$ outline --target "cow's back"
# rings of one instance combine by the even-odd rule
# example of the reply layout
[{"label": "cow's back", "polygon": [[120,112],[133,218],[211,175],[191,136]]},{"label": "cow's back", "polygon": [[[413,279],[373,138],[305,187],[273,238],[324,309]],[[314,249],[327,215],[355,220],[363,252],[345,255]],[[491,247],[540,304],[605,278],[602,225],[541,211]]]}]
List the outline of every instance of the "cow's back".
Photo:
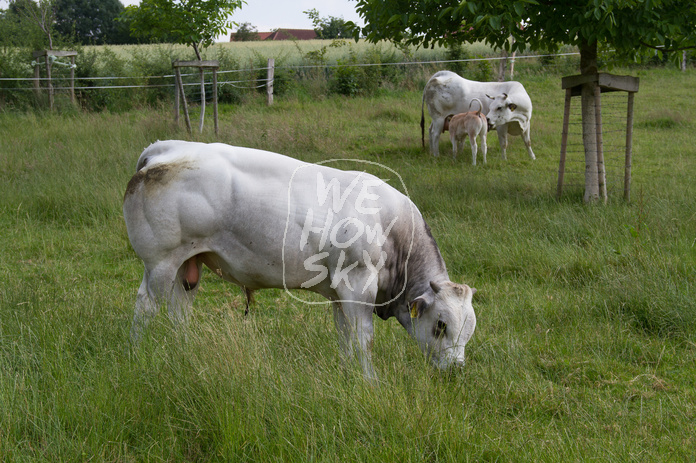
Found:
[{"label": "cow's back", "polygon": [[[515,96],[517,105],[530,110],[532,102],[522,84],[516,81],[494,82],[479,82],[466,79],[451,71],[438,71],[429,80],[424,90],[424,100],[428,108],[431,118],[445,117],[452,114],[469,112],[471,101],[475,98],[479,99],[482,105],[482,113],[487,114],[490,108],[489,101],[489,96],[493,97],[504,93]],[[479,109],[474,105],[473,110]]]},{"label": "cow's back", "polygon": [[[384,231],[395,216],[413,222],[410,199],[370,174],[333,169],[326,166],[306,163],[279,154],[219,144],[207,144],[177,141],[154,143],[143,152],[138,162],[140,168],[129,182],[124,200],[124,215],[133,248],[146,265],[155,266],[166,254],[181,253],[183,259],[199,253],[213,253],[227,263],[225,270],[233,280],[254,288],[250,280],[260,283],[255,287],[297,287],[312,277],[306,274],[307,260],[324,251],[330,252],[329,261],[342,259],[341,250],[353,262],[363,258],[363,250],[367,251],[375,263],[379,260],[381,248],[374,243],[365,244],[365,239],[378,222]],[[410,224],[405,231],[398,225],[388,233],[390,239],[411,234]],[[355,246],[341,248],[357,231],[364,232]],[[348,237],[336,235],[341,219],[348,228]],[[288,274],[297,281],[283,281]]]}]

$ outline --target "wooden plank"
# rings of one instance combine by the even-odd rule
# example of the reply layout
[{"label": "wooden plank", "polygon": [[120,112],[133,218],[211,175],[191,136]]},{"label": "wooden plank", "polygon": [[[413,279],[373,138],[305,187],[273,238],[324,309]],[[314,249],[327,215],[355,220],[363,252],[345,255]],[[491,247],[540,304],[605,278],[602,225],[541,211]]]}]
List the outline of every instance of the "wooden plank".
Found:
[{"label": "wooden plank", "polygon": [[32,53],[34,59],[47,56],[66,57],[73,57],[79,54],[75,51],[71,51],[49,50],[39,50]]},{"label": "wooden plank", "polygon": [[219,69],[219,61],[215,60],[189,61],[183,61],[177,60],[172,63],[173,68],[186,67],[209,68]]},{"label": "wooden plank", "polygon": [[631,76],[607,74],[608,73],[596,73],[598,74],[566,76],[562,78],[562,89],[566,89],[571,88],[574,96],[580,95],[580,88],[586,84],[599,84],[601,92],[622,91],[633,92],[637,92],[639,88],[639,78]]}]

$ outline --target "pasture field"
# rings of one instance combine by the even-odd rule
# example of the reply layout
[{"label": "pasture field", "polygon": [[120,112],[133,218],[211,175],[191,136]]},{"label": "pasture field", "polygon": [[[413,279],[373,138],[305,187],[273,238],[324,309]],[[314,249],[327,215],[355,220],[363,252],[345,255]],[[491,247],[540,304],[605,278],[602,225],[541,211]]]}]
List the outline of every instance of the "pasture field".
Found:
[{"label": "pasture field", "polygon": [[[529,161],[520,137],[512,137],[506,163],[500,159],[496,135],[490,134],[488,164],[471,166],[468,148],[454,161],[443,136],[440,158],[433,158],[420,147],[421,89],[380,91],[370,97],[277,98],[270,108],[260,96],[240,106],[222,106],[219,138],[212,133],[212,118],[202,136],[174,127],[170,110],[137,110],[121,113],[0,113],[0,231],[0,461],[105,461],[118,462],[163,461],[453,461],[694,461],[696,457],[696,238],[696,108],[688,103],[696,90],[695,71],[633,70],[642,80],[636,101],[632,202],[621,201],[621,187],[612,187],[608,204],[582,205],[582,189],[570,186],[560,201],[555,199],[563,104],[560,75],[520,75],[534,103],[531,138],[538,160]],[[121,210],[123,193],[141,150],[156,139],[188,138],[268,149],[312,162],[335,158],[367,159],[398,171],[438,242],[452,279],[476,287],[477,330],[467,348],[467,367],[447,375],[433,369],[397,322],[375,319],[374,363],[381,382],[375,388],[364,382],[357,368],[342,365],[329,306],[305,306],[280,290],[259,291],[250,315],[245,317],[242,291],[205,272],[189,328],[174,331],[164,312],[153,322],[143,344],[133,349],[128,338],[135,297],[143,269],[129,245]]]}]

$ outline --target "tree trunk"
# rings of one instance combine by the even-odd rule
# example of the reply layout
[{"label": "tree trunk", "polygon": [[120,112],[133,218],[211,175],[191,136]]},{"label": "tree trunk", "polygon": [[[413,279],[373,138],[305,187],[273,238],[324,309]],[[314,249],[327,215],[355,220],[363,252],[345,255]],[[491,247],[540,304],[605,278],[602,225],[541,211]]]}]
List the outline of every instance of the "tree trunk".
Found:
[{"label": "tree trunk", "polygon": [[[597,155],[596,119],[594,89],[594,84],[585,84],[582,89],[581,97],[583,142],[585,153],[585,188],[584,201],[587,203],[598,200],[600,195],[599,189]],[[580,65],[581,74],[597,74],[597,42],[592,43],[584,43],[580,45],[581,62]]]}]

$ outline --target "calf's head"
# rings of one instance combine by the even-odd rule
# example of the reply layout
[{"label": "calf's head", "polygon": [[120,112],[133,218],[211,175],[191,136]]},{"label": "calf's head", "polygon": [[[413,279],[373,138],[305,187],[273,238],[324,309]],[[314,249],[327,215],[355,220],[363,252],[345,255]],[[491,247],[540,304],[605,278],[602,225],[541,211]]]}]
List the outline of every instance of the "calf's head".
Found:
[{"label": "calf's head", "polygon": [[513,120],[513,112],[517,109],[517,105],[511,101],[506,93],[501,93],[503,94],[494,97],[487,95],[485,96],[492,100],[489,104],[489,113],[486,115],[488,120],[489,128],[495,128],[505,124]]},{"label": "calf's head", "polygon": [[413,300],[410,305],[411,327],[410,332],[417,341],[421,349],[436,367],[444,369],[454,366],[463,366],[465,362],[465,346],[473,334],[476,324],[476,318],[472,305],[472,297],[477,289],[447,281],[443,283],[430,282],[430,288],[427,292]]}]

